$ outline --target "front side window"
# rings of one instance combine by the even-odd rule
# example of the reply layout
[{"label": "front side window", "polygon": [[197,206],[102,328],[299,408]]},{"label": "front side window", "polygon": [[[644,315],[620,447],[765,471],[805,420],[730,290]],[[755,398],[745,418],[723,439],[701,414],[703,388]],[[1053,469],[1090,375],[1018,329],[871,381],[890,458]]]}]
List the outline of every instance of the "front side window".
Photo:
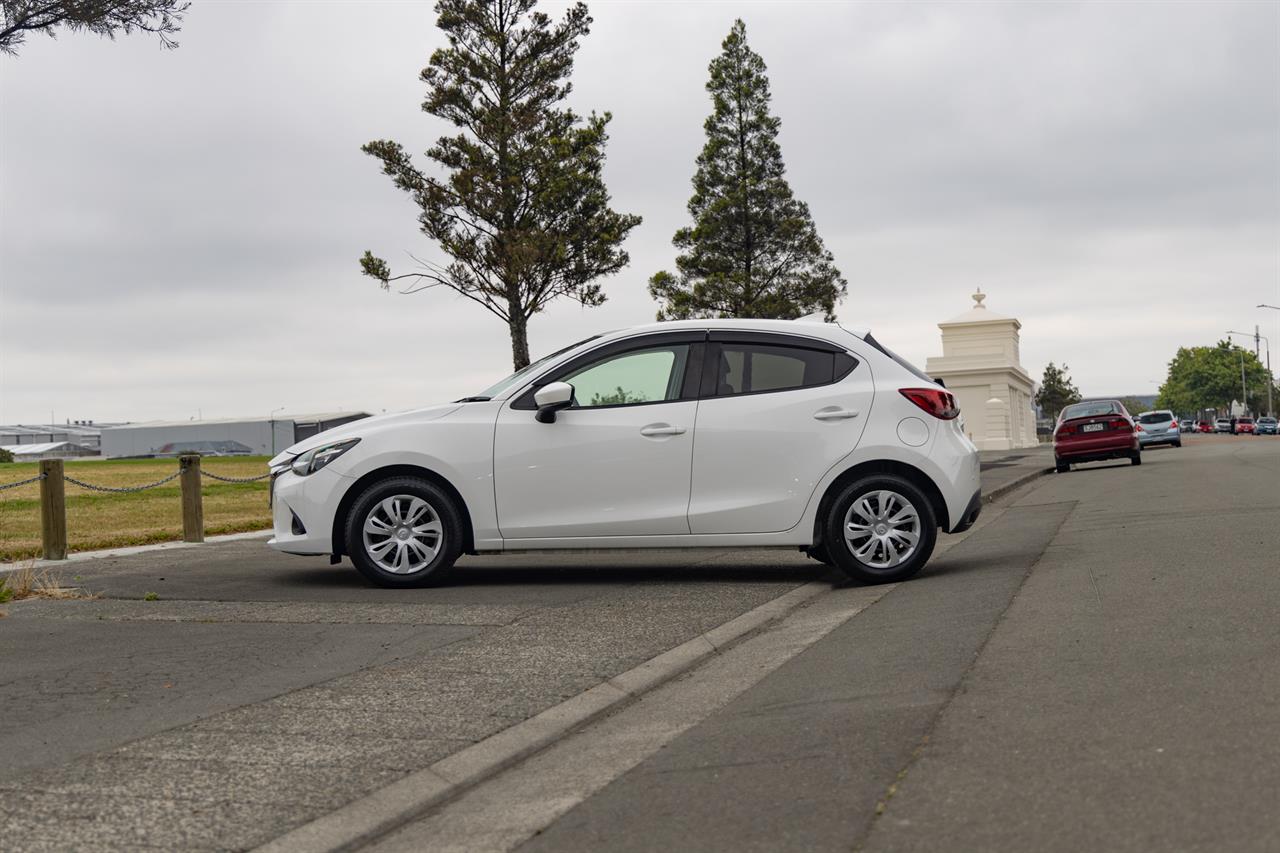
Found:
[{"label": "front side window", "polygon": [[725,396],[787,390],[828,384],[846,375],[857,363],[846,354],[779,345],[725,343],[720,346],[709,388],[704,386],[704,395]]},{"label": "front side window", "polygon": [[590,408],[670,401],[678,399],[689,353],[689,344],[678,344],[617,354],[589,365],[559,380],[574,385],[574,408]]}]

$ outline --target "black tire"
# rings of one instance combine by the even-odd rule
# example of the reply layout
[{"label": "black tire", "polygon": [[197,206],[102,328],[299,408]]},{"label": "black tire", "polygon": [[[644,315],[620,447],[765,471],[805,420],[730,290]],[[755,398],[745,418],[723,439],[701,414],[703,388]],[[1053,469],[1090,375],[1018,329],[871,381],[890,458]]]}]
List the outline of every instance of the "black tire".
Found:
[{"label": "black tire", "polygon": [[[464,528],[459,510],[453,498],[429,480],[411,476],[396,476],[371,484],[354,502],[345,520],[344,535],[347,553],[358,571],[375,585],[391,588],[408,588],[434,585],[442,581],[462,551]],[[438,518],[440,531],[436,553],[426,564],[405,573],[396,573],[383,568],[366,546],[364,532],[366,519],[388,499],[398,497],[419,498],[428,504],[427,510]]]},{"label": "black tire", "polygon": [[[918,573],[928,561],[936,542],[937,532],[937,518],[931,503],[923,492],[911,482],[899,476],[888,474],[875,474],[852,483],[831,503],[823,529],[823,544],[833,565],[855,580],[871,584],[902,581]],[[872,492],[889,491],[910,506],[915,513],[918,539],[907,557],[895,565],[876,566],[876,556],[887,553],[878,546],[870,553],[868,563],[856,557],[849,542],[845,537],[845,520],[855,503]],[[878,503],[873,497],[870,505]]]},{"label": "black tire", "polygon": [[1055,458],[1055,467],[1057,473],[1068,473],[1070,470],[1070,463]]},{"label": "black tire", "polygon": [[1182,444],[1181,440],[1177,441],[1172,445],[1176,448],[1181,448]]},{"label": "black tire", "polygon": [[1139,450],[1137,451],[1132,451],[1130,458],[1131,460],[1131,464],[1135,466],[1141,465],[1142,463],[1141,451]]}]

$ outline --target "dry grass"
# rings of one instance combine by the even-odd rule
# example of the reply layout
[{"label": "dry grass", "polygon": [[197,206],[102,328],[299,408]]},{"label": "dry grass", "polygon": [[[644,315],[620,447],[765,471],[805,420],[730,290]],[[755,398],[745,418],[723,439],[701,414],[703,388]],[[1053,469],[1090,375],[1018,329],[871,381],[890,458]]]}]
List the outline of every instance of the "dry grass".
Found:
[{"label": "dry grass", "polygon": [[96,598],[97,594],[89,593],[82,588],[64,586],[58,573],[50,569],[37,567],[32,561],[5,575],[0,575],[0,601],[13,601],[34,598],[59,599],[73,599]]},{"label": "dry grass", "polygon": [[[181,498],[177,479],[160,487],[137,493],[118,494],[94,492],[66,483],[68,546],[73,551],[146,544],[181,539]],[[206,535],[265,529],[271,527],[266,480],[248,484],[226,484],[206,478],[202,490]],[[0,560],[18,560],[40,555],[39,483],[0,492]],[[93,484],[115,487],[134,486],[156,481],[176,471],[178,461],[171,459],[74,461],[65,463],[66,474]],[[265,473],[266,457],[203,458],[202,467],[225,477],[249,477]],[[33,463],[0,464],[0,485],[35,476],[39,467]]]}]

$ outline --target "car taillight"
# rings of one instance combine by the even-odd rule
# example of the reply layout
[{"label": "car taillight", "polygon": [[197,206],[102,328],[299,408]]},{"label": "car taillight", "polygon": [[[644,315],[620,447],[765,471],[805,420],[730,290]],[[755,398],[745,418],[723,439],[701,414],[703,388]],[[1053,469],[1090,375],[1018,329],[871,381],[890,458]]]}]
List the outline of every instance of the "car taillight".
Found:
[{"label": "car taillight", "polygon": [[1177,421],[1175,420],[1176,421],[1172,421],[1169,427],[1171,429],[1175,429],[1179,426]]},{"label": "car taillight", "polygon": [[[1135,423],[1132,429],[1136,432],[1145,432],[1141,424]],[[1124,424],[1117,424],[1117,428],[1122,427]]]},{"label": "car taillight", "polygon": [[1076,430],[1075,425],[1067,423],[1059,425],[1057,436],[1070,435],[1075,434]]},{"label": "car taillight", "polygon": [[899,390],[901,394],[920,408],[935,417],[944,420],[950,420],[956,418],[960,412],[955,398],[951,393],[939,388],[908,388]]}]

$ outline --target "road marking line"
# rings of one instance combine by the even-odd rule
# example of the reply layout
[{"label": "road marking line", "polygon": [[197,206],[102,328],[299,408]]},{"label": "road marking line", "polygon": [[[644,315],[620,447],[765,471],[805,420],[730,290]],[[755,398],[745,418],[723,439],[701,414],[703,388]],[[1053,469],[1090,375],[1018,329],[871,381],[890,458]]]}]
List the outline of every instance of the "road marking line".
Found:
[{"label": "road marking line", "polygon": [[[261,853],[296,853],[300,851],[336,851],[354,848],[393,831],[444,800],[453,797],[553,743],[635,697],[631,690],[648,690],[683,673],[730,644],[833,587],[829,582],[812,582],[799,587],[693,639],[557,705],[313,821],[296,828],[257,849]],[[879,598],[892,586],[870,588]]]},{"label": "road marking line", "polygon": [[841,588],[798,609],[775,624],[621,710],[560,741],[525,762],[474,787],[427,816],[394,832],[372,848],[380,853],[407,851],[507,851],[517,846],[652,755],[889,592],[892,586]]}]

